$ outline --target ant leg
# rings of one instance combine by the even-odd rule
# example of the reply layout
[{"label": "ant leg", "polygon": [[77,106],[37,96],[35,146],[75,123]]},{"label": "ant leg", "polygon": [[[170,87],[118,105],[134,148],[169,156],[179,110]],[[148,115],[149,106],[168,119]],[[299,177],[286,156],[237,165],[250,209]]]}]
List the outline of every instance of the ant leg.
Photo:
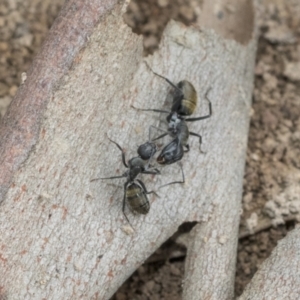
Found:
[{"label": "ant leg", "polygon": [[160,131],[164,132],[163,134],[154,139],[152,139],[152,141],[158,140],[159,139],[169,134],[169,132],[166,132],[168,131],[162,129],[158,127],[156,127],[152,125],[149,127],[149,140],[151,140],[151,130],[153,128]]},{"label": "ant leg", "polygon": [[163,134],[158,137],[152,140],[154,141],[164,137],[165,136],[169,134],[167,133],[165,133]]},{"label": "ant leg", "polygon": [[177,86],[168,79],[165,77],[153,71],[152,69],[148,64],[147,62],[146,64],[148,68],[149,68],[151,72],[163,79],[168,82],[171,86],[177,90],[180,90],[178,91],[182,92]]},{"label": "ant leg", "polygon": [[95,178],[90,180],[90,182],[97,181],[97,180],[114,179],[120,178],[127,177],[127,174],[124,174],[120,176],[107,177],[103,178]]},{"label": "ant leg", "polygon": [[138,108],[132,105],[131,106],[131,107],[137,110],[142,111],[150,111],[162,113],[169,113],[167,114],[171,113],[169,111],[154,109],[144,109]]},{"label": "ant leg", "polygon": [[183,163],[179,162],[178,163],[181,169],[182,175],[182,181],[176,181],[168,183],[159,187],[159,189],[166,186],[179,183],[180,184],[186,183],[185,182],[185,178],[183,169],[182,164]]},{"label": "ant leg", "polygon": [[122,211],[127,221],[130,225],[132,228],[132,226],[125,212],[126,195],[126,190],[129,183],[129,181],[127,181],[126,183],[125,181],[124,188],[124,194],[123,198]]},{"label": "ant leg", "polygon": [[143,171],[140,173],[145,174],[160,175],[161,174],[159,170],[155,168],[156,169]]},{"label": "ant leg", "polygon": [[137,183],[138,181],[139,183],[142,187],[145,193],[148,194],[152,194],[152,193],[156,195],[158,197],[160,196],[154,191],[150,191],[148,192],[144,184],[141,180],[137,179],[136,178]]},{"label": "ant leg", "polygon": [[201,147],[202,143],[202,136],[198,134],[193,132],[188,132],[191,134],[189,135],[195,136],[199,138],[199,145],[200,151],[201,153],[205,153],[206,152],[202,151]]},{"label": "ant leg", "polygon": [[167,78],[161,75],[160,75],[157,73],[151,70],[153,73],[163,79],[170,84],[173,88],[178,89],[180,89],[178,87]]},{"label": "ant leg", "polygon": [[185,145],[186,149],[184,152],[189,152],[190,150],[189,144],[187,144]]},{"label": "ant leg", "polygon": [[210,87],[209,89],[206,93],[205,95],[205,99],[208,101],[209,105],[209,114],[204,116],[193,118],[186,118],[185,121],[190,122],[202,120],[206,119],[210,117],[211,117],[212,113],[212,106],[211,102],[208,98],[207,96],[209,92],[211,89]]},{"label": "ant leg", "polygon": [[123,149],[122,149],[120,145],[112,140],[107,136],[109,140],[113,143],[119,148],[122,153],[122,159],[123,165],[127,168],[129,168],[126,162],[125,157],[125,153]]}]

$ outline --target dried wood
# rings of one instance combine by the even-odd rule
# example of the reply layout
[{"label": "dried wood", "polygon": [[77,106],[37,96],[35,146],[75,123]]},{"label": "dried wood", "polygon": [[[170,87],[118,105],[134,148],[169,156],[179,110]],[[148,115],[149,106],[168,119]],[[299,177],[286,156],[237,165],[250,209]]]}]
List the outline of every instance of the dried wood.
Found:
[{"label": "dried wood", "polygon": [[279,242],[277,247],[273,251],[271,255],[261,266],[245,289],[244,293],[238,298],[239,300],[254,299],[260,300],[261,299],[299,299],[300,291],[300,246],[299,248],[300,233],[299,226],[291,232],[283,239]]},{"label": "dried wood", "polygon": [[[129,275],[186,221],[196,221],[204,224],[199,232],[204,232],[215,260],[219,251],[226,251],[219,264],[221,271],[230,257],[229,275],[231,283],[236,244],[242,182],[253,81],[253,71],[256,43],[252,31],[247,40],[229,37],[210,29],[185,26],[172,21],[165,30],[159,50],[152,56],[142,58],[142,41],[121,21],[125,6],[123,2],[109,1],[90,1],[88,6],[85,1],[68,1],[51,31],[49,37],[3,121],[1,129],[1,191],[2,203],[0,213],[1,276],[0,281],[1,295],[14,299],[108,299]],[[202,135],[205,154],[200,153],[197,139],[190,138],[191,151],[182,159],[186,178],[186,185],[174,185],[158,190],[160,197],[150,196],[151,208],[149,214],[144,216],[127,213],[134,230],[128,224],[122,213],[123,181],[105,181],[89,182],[93,178],[123,174],[120,152],[107,138],[106,134],[125,148],[128,158],[135,156],[137,147],[148,139],[149,125],[164,126],[165,115],[137,112],[130,106],[162,108],[170,87],[166,82],[152,73],[145,62],[156,72],[175,82],[186,79],[192,82],[198,92],[198,106],[194,116],[205,115],[209,111],[204,95],[210,89],[208,96],[213,105],[213,116],[205,121],[190,123],[191,130]],[[157,189],[160,185],[180,178],[180,170],[177,164],[161,168],[162,176],[142,176],[148,190]],[[205,257],[210,253],[209,249],[204,247]],[[217,224],[213,232],[210,224]]]}]

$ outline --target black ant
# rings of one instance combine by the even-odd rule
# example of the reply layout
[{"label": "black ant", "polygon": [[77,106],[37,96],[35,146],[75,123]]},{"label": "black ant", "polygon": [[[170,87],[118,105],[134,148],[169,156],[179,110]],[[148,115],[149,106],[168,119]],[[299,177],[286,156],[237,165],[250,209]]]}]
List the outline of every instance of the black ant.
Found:
[{"label": "black ant", "polygon": [[[200,149],[201,153],[202,136],[189,130],[186,122],[192,122],[206,119],[212,116],[212,106],[210,100],[206,97],[210,89],[206,92],[205,98],[209,103],[209,113],[208,115],[192,118],[186,118],[193,113],[197,105],[197,93],[194,87],[190,82],[185,80],[181,81],[176,85],[166,78],[150,70],[156,75],[164,79],[174,88],[173,97],[173,101],[171,111],[152,109],[140,109],[133,106],[132,107],[138,110],[147,111],[151,111],[163,113],[167,113],[168,115],[166,119],[168,123],[168,130],[157,138],[153,139],[153,141],[161,138],[169,134],[174,139],[162,149],[157,159],[158,164],[172,164],[182,159],[184,152],[188,152],[190,148],[189,149],[188,141],[189,135],[195,136],[199,138]],[[161,129],[151,126],[152,128]],[[186,150],[183,149],[184,146]]]},{"label": "black ant", "polygon": [[[128,170],[122,175],[103,178],[97,178],[90,180],[93,181],[100,180],[121,178],[126,177],[127,179],[124,185],[124,191],[122,211],[125,217],[130,225],[129,219],[125,213],[125,202],[127,202],[131,210],[140,214],[146,214],[149,212],[150,206],[147,194],[154,194],[158,196],[155,191],[147,191],[146,187],[142,181],[135,178],[140,174],[150,174],[155,175],[160,174],[160,171],[154,168],[149,170],[149,162],[155,153],[157,149],[155,144],[151,142],[148,142],[142,145],[138,149],[138,154],[140,155],[129,160],[127,165],[125,158],[125,153],[119,144],[108,138],[108,139],[118,147],[122,153],[122,160],[123,164]],[[149,160],[148,162],[145,160]]]}]

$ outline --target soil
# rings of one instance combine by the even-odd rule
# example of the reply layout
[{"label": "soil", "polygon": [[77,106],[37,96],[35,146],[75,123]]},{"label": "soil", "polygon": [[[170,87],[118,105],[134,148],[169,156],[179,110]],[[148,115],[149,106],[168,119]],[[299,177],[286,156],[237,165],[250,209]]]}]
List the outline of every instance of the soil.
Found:
[{"label": "soil", "polygon": [[[300,90],[300,3],[296,4],[297,1],[271,0],[263,0],[264,12],[259,20],[261,32],[259,41],[255,74],[255,86],[253,94],[253,112],[251,122],[244,183],[243,212],[241,220],[236,279],[236,295],[240,295],[261,263],[268,257],[274,247],[299,220],[300,204],[300,122],[299,118],[300,110],[299,94]],[[29,67],[33,57],[37,53],[46,34],[64,1],[60,0],[1,0],[0,5],[0,119],[4,114],[21,81],[22,75]],[[112,298],[116,300],[135,299],[181,299],[181,287],[186,249],[181,242],[183,235],[192,226],[185,226],[159,249],[129,278]],[[145,0],[131,1],[124,19],[134,32],[144,35],[145,56],[157,49],[163,29],[170,18],[189,24],[197,18],[192,8],[192,0]]]}]

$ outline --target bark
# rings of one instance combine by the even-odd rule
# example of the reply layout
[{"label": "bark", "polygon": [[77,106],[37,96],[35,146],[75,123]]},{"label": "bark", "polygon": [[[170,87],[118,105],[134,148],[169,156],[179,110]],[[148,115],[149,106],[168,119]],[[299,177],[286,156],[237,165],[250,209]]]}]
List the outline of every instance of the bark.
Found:
[{"label": "bark", "polygon": [[273,251],[271,255],[260,267],[249,284],[247,286],[243,294],[239,298],[239,300],[254,299],[260,300],[261,299],[299,299],[300,291],[300,247],[299,243],[300,239],[300,232],[299,227],[288,234],[283,240],[279,241],[278,246]]},{"label": "bark", "polygon": [[[0,279],[1,295],[10,299],[108,299],[133,271],[186,221],[202,222],[205,226],[194,229],[194,236],[204,232],[204,245],[197,236],[190,249],[186,285],[193,287],[191,255],[198,255],[200,246],[207,264],[202,263],[203,273],[194,278],[204,281],[212,277],[212,267],[219,267],[220,279],[226,269],[230,278],[220,290],[231,296],[237,233],[253,79],[253,70],[256,45],[253,26],[247,31],[248,37],[241,39],[239,34],[227,36],[221,31],[195,27],[189,28],[172,21],[165,30],[159,50],[152,56],[142,58],[142,41],[121,21],[125,6],[123,2],[109,1],[73,1],[68,2],[53,26],[44,47],[34,63],[2,123],[0,131],[1,143],[1,161],[0,178],[2,203],[0,213]],[[144,216],[127,213],[134,230],[130,228],[122,213],[123,180],[89,182],[92,178],[119,175],[124,171],[119,150],[107,139],[106,134],[127,150],[127,158],[135,156],[137,147],[148,139],[149,125],[166,126],[159,121],[166,116],[134,111],[130,106],[162,108],[169,89],[168,84],[150,71],[145,62],[156,72],[175,82],[186,79],[192,82],[198,92],[198,106],[194,116],[204,115],[209,111],[203,95],[211,88],[208,95],[213,107],[213,117],[204,121],[190,124],[191,131],[202,134],[204,155],[200,153],[197,139],[190,139],[191,150],[182,160],[186,178],[186,185],[172,185],[158,191],[160,198],[150,196],[151,208],[149,214]],[[161,184],[180,179],[180,171],[176,164],[161,169],[162,176],[142,176],[148,190],[157,189]],[[217,24],[219,14],[211,15]]]},{"label": "bark", "polygon": [[[235,61],[234,66],[237,70],[232,73],[232,61],[223,69],[227,75],[224,85],[233,89],[229,97],[225,97],[228,102],[220,108],[226,115],[216,117],[223,125],[217,130],[220,135],[216,142],[216,147],[221,148],[215,157],[218,168],[226,172],[219,177],[214,177],[207,179],[214,182],[216,186],[223,185],[217,196],[213,200],[214,207],[208,220],[203,224],[199,223],[192,230],[187,248],[187,255],[186,259],[183,298],[187,300],[198,299],[234,299],[234,287],[239,224],[239,217],[241,209],[242,187],[242,180],[244,171],[246,138],[248,134],[249,114],[249,108],[251,104],[251,98],[255,52],[255,47],[257,39],[257,29],[254,25],[255,8],[250,1],[231,1],[223,0],[216,3],[206,0],[198,18],[199,26],[214,28],[224,40],[215,42],[218,46],[227,39],[236,40],[236,44],[227,42],[234,49],[239,49],[239,54],[244,53],[237,59],[235,51],[226,51],[224,56]],[[243,70],[247,70],[247,73],[242,74]]]}]

